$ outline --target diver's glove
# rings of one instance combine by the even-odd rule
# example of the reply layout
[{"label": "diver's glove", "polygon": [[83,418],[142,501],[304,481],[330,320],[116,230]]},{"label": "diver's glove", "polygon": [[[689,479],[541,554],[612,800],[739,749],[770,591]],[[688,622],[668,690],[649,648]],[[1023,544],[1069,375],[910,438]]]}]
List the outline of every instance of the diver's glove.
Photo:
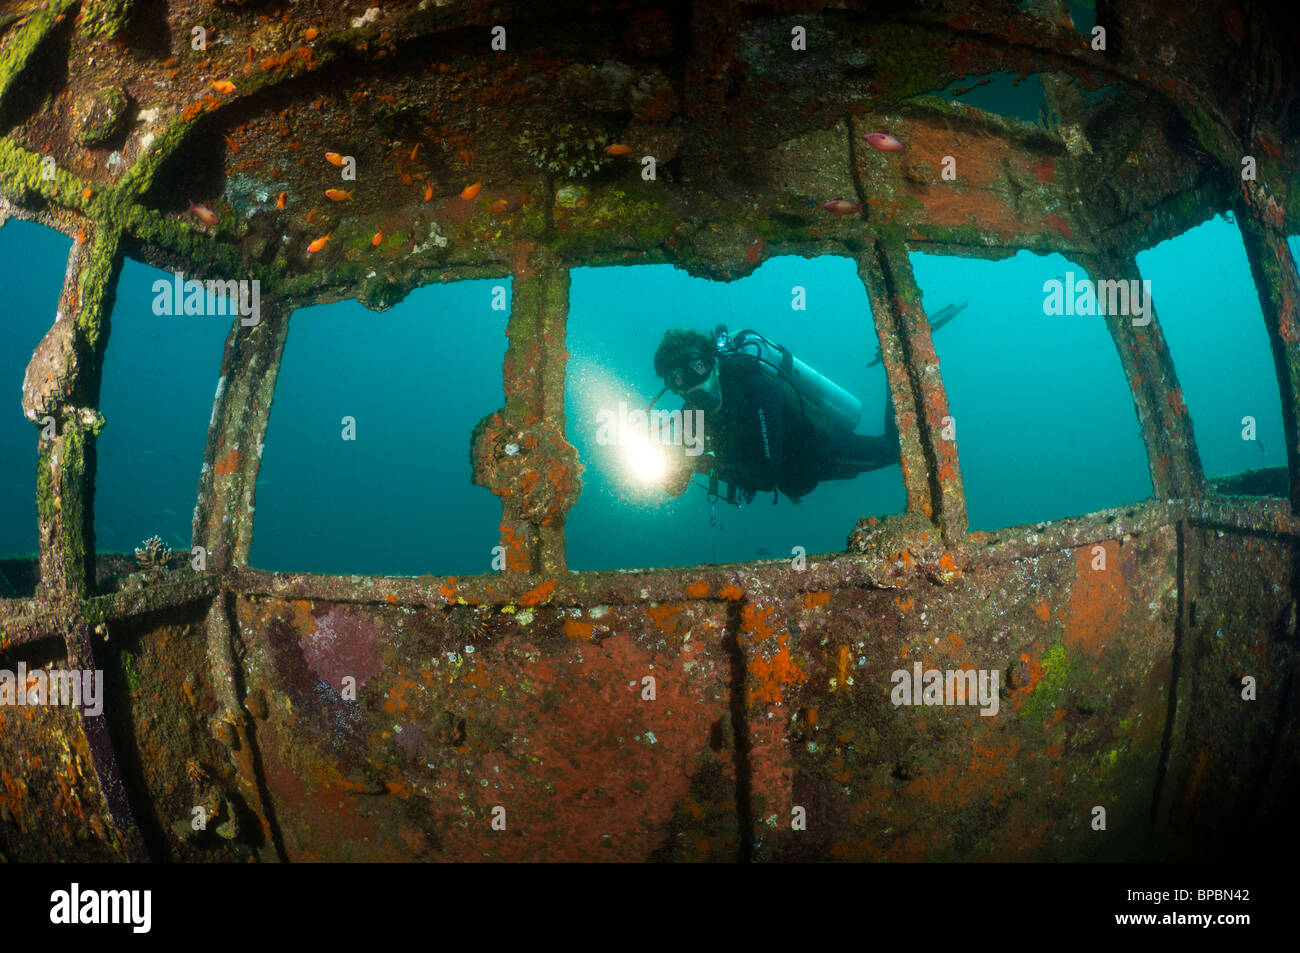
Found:
[{"label": "diver's glove", "polygon": [[689,456],[684,452],[672,454],[663,482],[664,489],[672,497],[679,497],[688,487],[695,473],[707,474],[714,468],[715,460],[712,454],[706,453]]}]

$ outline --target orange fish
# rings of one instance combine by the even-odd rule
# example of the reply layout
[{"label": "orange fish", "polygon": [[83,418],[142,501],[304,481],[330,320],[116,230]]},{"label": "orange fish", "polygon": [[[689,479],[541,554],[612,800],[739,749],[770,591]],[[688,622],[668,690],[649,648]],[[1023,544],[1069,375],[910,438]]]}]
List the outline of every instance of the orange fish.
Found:
[{"label": "orange fish", "polygon": [[489,211],[493,214],[499,214],[505,211],[509,206],[509,201],[503,198],[492,203],[489,207]]},{"label": "orange fish", "polygon": [[424,193],[424,201],[429,202],[433,195],[433,189],[432,184],[428,184]]},{"label": "orange fish", "polygon": [[286,206],[287,192],[281,192],[277,198],[276,203],[277,209],[283,210]]},{"label": "orange fish", "polygon": [[477,196],[484,184],[480,181],[466,187],[462,192],[460,196],[463,200],[471,200]]},{"label": "orange fish", "polygon": [[93,196],[93,190],[90,186],[83,189],[81,196],[83,201],[88,200]]},{"label": "orange fish", "polygon": [[324,191],[326,197],[333,201],[340,201],[349,200],[353,197],[350,192],[334,188],[332,188]]},{"label": "orange fish", "polygon": [[410,160],[414,161],[417,157],[420,146],[418,142],[413,148],[410,154]]},{"label": "orange fish", "polygon": [[309,211],[307,215],[306,221],[309,223],[313,222],[315,214],[316,208],[313,206]]},{"label": "orange fish", "polygon": [[315,240],[308,245],[307,249],[307,253],[311,254],[320,251],[328,242],[330,238],[330,235],[326,235]]},{"label": "orange fish", "polygon": [[378,230],[372,238],[371,243],[373,247],[378,247],[382,242],[384,237],[382,230]]},{"label": "orange fish", "polygon": [[240,150],[234,141],[227,135],[223,135],[223,137],[232,154],[238,154]]},{"label": "orange fish", "polygon": [[76,234],[76,244],[85,244],[87,240],[87,235],[84,228],[79,228]]},{"label": "orange fish", "polygon": [[343,158],[340,154],[332,152],[326,152],[324,156],[327,161],[336,166],[343,166]]},{"label": "orange fish", "polygon": [[220,93],[230,94],[235,92],[236,88],[234,84],[227,80],[219,80],[212,83],[212,88],[216,91]]},{"label": "orange fish", "polygon": [[306,29],[304,35],[304,39],[309,42],[313,40],[318,36],[319,32],[315,27]]},{"label": "orange fish", "polygon": [[209,208],[203,205],[198,205],[189,199],[189,211],[194,214],[199,221],[208,226],[214,226],[218,223],[219,219],[216,213]]},{"label": "orange fish", "polygon": [[611,144],[603,150],[606,154],[613,156],[620,156],[628,154],[632,151],[632,147],[622,144]]},{"label": "orange fish", "polygon": [[411,176],[404,171],[399,171],[399,176],[404,185],[412,185],[414,181]]}]

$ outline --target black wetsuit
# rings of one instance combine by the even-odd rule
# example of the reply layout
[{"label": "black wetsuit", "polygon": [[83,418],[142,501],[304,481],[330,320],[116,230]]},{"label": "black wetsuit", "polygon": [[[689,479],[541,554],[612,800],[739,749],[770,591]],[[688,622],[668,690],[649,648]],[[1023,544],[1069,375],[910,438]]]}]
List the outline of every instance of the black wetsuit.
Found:
[{"label": "black wetsuit", "polygon": [[758,492],[779,491],[796,502],[824,480],[852,478],[862,472],[899,463],[900,456],[897,432],[891,405],[887,401],[883,436],[861,435],[845,429],[818,426],[804,414],[791,386],[763,371],[751,358],[737,356],[720,358],[719,377],[723,399],[720,411],[705,417],[707,448],[715,454],[717,478],[735,488],[746,503]]}]

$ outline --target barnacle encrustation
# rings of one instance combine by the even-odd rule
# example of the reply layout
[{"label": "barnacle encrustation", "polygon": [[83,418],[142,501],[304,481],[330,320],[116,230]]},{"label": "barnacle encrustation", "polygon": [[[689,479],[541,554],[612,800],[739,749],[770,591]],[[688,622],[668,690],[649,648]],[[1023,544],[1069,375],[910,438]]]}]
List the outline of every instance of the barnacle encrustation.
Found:
[{"label": "barnacle encrustation", "polygon": [[554,124],[529,124],[518,137],[517,142],[521,150],[543,171],[572,178],[585,178],[597,172],[613,160],[603,151],[612,141],[608,133],[597,127],[577,122],[565,122]]}]

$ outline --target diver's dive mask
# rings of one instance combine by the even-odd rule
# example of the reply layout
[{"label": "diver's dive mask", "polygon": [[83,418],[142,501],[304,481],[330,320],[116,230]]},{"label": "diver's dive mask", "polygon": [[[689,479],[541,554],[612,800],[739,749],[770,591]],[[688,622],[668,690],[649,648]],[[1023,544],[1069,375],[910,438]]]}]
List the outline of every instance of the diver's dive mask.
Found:
[{"label": "diver's dive mask", "polygon": [[697,357],[682,367],[674,369],[667,378],[670,389],[683,398],[687,407],[700,409],[707,413],[715,411],[721,402],[720,386],[718,376],[718,363],[716,358]]}]

